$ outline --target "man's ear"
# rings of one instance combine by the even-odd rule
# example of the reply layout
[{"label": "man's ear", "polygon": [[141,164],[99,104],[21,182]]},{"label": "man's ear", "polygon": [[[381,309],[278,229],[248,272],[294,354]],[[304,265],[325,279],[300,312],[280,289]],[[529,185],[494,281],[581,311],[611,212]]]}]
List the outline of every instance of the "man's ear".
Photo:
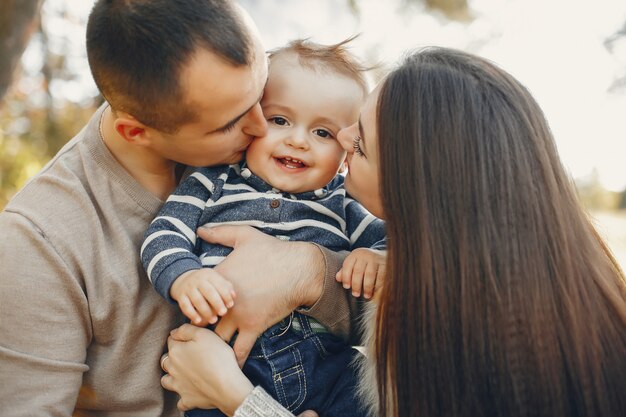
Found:
[{"label": "man's ear", "polygon": [[129,114],[122,112],[118,112],[114,124],[115,131],[129,143],[144,146],[149,143],[146,130],[146,126]]}]

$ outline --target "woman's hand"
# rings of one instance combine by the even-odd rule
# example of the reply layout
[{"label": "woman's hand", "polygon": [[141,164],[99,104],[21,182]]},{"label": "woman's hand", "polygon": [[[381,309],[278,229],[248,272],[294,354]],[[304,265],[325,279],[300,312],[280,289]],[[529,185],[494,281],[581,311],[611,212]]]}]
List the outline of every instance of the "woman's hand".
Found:
[{"label": "woman's hand", "polygon": [[166,373],[161,380],[162,386],[166,389],[177,392],[180,397],[178,408],[182,411],[197,408],[207,409],[218,408],[227,415],[233,415],[234,412],[254,388],[239,368],[233,350],[226,343],[210,330],[188,324],[183,325],[172,331],[168,340],[168,352],[161,360],[161,366]]}]

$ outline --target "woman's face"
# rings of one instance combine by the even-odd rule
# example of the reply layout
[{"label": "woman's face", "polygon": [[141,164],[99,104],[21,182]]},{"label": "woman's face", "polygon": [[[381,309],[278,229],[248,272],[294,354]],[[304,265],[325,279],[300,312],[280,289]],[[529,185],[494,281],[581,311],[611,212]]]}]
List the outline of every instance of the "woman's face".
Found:
[{"label": "woman's face", "polygon": [[361,111],[360,117],[358,122],[339,131],[338,138],[341,145],[347,152],[348,173],[346,177],[345,186],[348,193],[362,204],[366,209],[379,218],[384,218],[379,190],[378,145],[376,111],[380,88],[380,84],[368,97]]}]

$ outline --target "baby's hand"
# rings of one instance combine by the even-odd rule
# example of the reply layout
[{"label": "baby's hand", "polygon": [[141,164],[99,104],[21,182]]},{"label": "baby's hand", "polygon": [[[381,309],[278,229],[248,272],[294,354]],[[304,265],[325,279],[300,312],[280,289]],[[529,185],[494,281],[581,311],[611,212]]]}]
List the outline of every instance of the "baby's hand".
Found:
[{"label": "baby's hand", "polygon": [[385,276],[386,252],[382,251],[364,248],[359,248],[354,250],[348,255],[344,261],[341,269],[336,275],[336,280],[343,283],[343,287],[347,289],[352,287],[352,295],[359,298],[361,291],[366,299],[370,299],[373,295],[374,291],[382,286]]},{"label": "baby's hand", "polygon": [[192,323],[198,326],[203,326],[216,323],[219,316],[225,315],[229,309],[234,305],[235,292],[232,284],[212,269],[205,268],[185,272],[175,280],[170,290],[171,297],[178,302],[180,308],[184,315],[190,319]]}]

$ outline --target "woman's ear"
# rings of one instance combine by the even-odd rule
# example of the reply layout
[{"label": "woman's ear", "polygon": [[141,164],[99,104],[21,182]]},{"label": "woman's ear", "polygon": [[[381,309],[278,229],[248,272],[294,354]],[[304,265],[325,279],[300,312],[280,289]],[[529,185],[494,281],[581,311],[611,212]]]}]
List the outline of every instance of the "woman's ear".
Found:
[{"label": "woman's ear", "polygon": [[133,116],[123,112],[118,112],[117,116],[114,122],[114,127],[116,132],[129,143],[146,146],[145,145],[147,141],[146,132],[146,126],[136,119]]}]

